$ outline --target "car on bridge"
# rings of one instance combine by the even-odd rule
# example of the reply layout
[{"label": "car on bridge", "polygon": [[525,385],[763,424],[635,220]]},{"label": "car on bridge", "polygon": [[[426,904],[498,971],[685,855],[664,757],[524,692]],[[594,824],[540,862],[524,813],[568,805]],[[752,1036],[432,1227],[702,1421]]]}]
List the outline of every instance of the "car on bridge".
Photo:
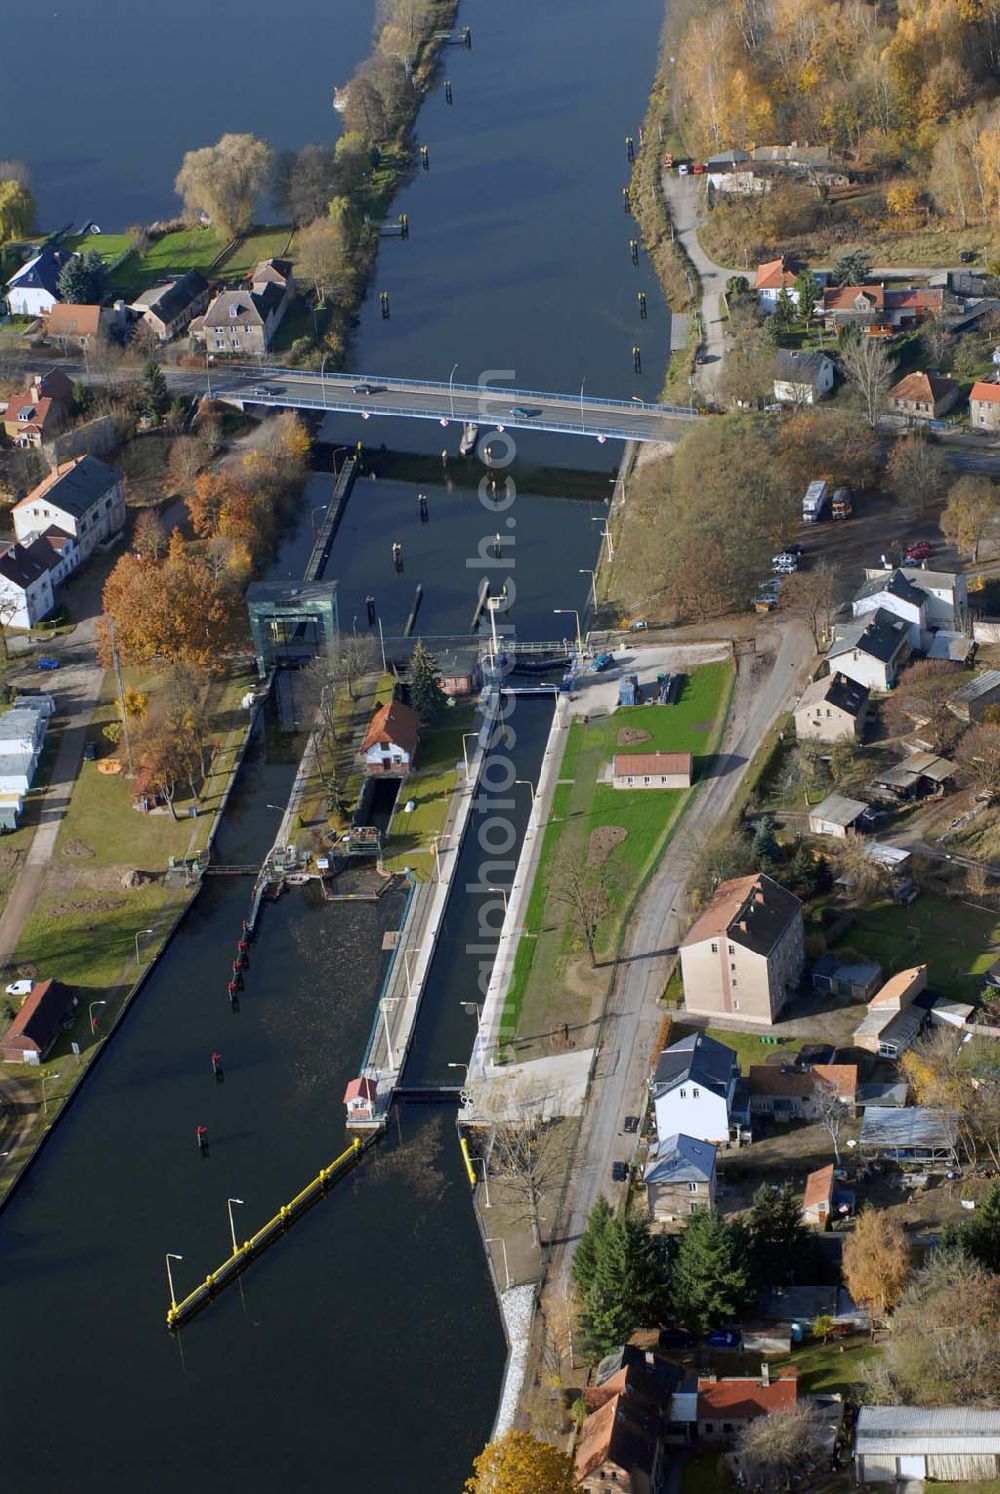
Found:
[{"label": "car on bridge", "polygon": [[259,385],[252,388],[251,392],[252,396],[260,398],[270,398],[283,392],[279,387],[268,385]]},{"label": "car on bridge", "polygon": [[509,414],[515,418],[526,419],[536,418],[544,413],[541,407],[528,407],[520,405],[516,405],[510,408]]},{"label": "car on bridge", "polygon": [[352,392],[356,394],[369,395],[374,395],[385,391],[385,386],[379,386],[368,383],[361,383],[352,387]]}]

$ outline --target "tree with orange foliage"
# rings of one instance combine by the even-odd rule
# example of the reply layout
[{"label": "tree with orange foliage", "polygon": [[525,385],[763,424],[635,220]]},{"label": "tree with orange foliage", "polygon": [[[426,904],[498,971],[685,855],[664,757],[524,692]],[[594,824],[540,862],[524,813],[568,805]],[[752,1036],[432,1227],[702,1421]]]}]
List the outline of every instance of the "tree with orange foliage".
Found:
[{"label": "tree with orange foliage", "polygon": [[869,1309],[873,1326],[895,1307],[902,1295],[910,1265],[909,1246],[898,1218],[868,1206],[859,1214],[853,1233],[845,1238],[842,1259],[843,1278],[856,1305]]},{"label": "tree with orange foliage", "polygon": [[568,1454],[526,1432],[511,1429],[498,1440],[487,1445],[474,1461],[474,1473],[465,1483],[465,1494],[573,1494],[575,1487],[572,1460]]},{"label": "tree with orange foliage", "polygon": [[[103,599],[105,615],[113,620],[119,652],[125,662],[142,662],[157,657],[216,670],[221,667],[223,653],[234,632],[236,598],[230,586],[213,577],[205,563],[189,554],[177,530],[172,533],[166,559],[160,565],[147,556],[122,555],[105,584]],[[110,640],[104,627],[101,654],[110,663]]]}]

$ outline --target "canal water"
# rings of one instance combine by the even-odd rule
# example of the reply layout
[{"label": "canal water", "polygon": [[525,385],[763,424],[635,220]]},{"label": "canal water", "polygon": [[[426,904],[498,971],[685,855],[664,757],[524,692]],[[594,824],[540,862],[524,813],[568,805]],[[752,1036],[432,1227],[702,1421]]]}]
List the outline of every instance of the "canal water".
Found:
[{"label": "canal water", "polygon": [[[496,1413],[504,1343],[457,1150],[452,1111],[404,1106],[377,1152],[175,1341],[165,1332],[165,1251],[176,1252],[177,1292],[193,1287],[229,1249],[228,1198],[244,1238],[343,1146],[342,1091],[363,1049],[384,967],[382,933],[398,926],[402,904],[392,893],[375,904],[315,905],[299,892],[265,908],[239,1015],[229,1013],[225,985],[248,884],[220,878],[206,888],[106,1054],[0,1220],[0,1423],[6,1480],[22,1494],[110,1494],[325,1489],[358,1466],[375,1487],[455,1494]],[[419,121],[433,164],[403,194],[415,233],[408,244],[385,241],[375,288],[392,290],[392,321],[364,309],[354,359],[372,370],[475,380],[488,368],[510,368],[518,385],[649,397],[662,379],[668,323],[647,265],[632,269],[620,189],[628,177],[623,136],[636,128],[650,84],[662,0],[636,0],[627,13],[592,0],[484,9],[467,0],[476,49],[447,54],[455,105],[434,94]],[[232,128],[249,128],[280,145],[325,137],[308,122],[368,43],[369,6],[322,9],[294,0],[283,14],[223,0],[210,18],[166,19],[183,37],[183,125],[164,130],[178,92],[167,68],[142,66],[144,105],[165,143],[147,156],[149,182],[169,178],[183,149]],[[369,589],[394,623],[422,580],[428,600],[417,631],[447,632],[469,619],[478,571],[467,566],[495,519],[466,482],[430,487],[431,524],[419,525],[416,482],[361,480],[327,566],[341,580],[342,618]],[[515,503],[517,625],[522,637],[570,630],[550,609],[584,605],[601,509],[581,500],[538,498],[527,484]],[[464,891],[480,865],[473,819],[406,1071],[411,1082],[445,1080],[471,1050],[475,1024],[462,1005],[477,998],[479,897]],[[111,148],[101,101],[60,118],[87,150],[59,169],[76,174],[88,198],[60,215],[82,217],[105,199],[111,227],[164,209],[137,207],[147,184],[132,135]],[[261,742],[251,757],[218,846],[220,857],[257,859],[271,842],[294,769]],[[247,35],[266,58],[270,93],[239,77],[242,104],[219,123],[211,86],[195,87],[204,35],[224,15],[237,71]],[[437,455],[445,435],[435,425],[327,421],[330,444],[366,443]],[[615,450],[529,433],[517,438],[521,463],[613,470]],[[295,579],[328,496],[330,476],[317,471],[274,565],[275,578]],[[519,701],[513,757],[518,778],[535,778],[551,713],[548,702]],[[104,58],[101,29],[76,36],[75,68],[90,75]],[[518,840],[531,801],[519,788],[510,818]],[[404,576],[392,575],[387,551],[394,537],[405,543]],[[146,0],[122,10],[121,29],[153,16]],[[208,1059],[215,1047],[225,1056],[226,1083],[215,1086]],[[651,316],[640,328],[632,303],[641,280]],[[194,1144],[197,1124],[209,1126],[211,1155],[202,1161]],[[90,0],[76,9],[107,21],[106,0]],[[631,343],[643,345],[643,377],[631,373]],[[309,82],[316,60],[324,81],[318,106]],[[5,150],[32,158],[30,147],[5,134]],[[267,127],[280,112],[289,140]]]}]

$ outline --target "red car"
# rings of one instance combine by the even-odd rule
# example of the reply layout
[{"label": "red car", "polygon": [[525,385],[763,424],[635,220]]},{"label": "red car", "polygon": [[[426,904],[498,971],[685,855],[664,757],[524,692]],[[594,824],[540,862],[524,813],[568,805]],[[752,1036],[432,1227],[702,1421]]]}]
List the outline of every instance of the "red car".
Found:
[{"label": "red car", "polygon": [[906,547],[904,557],[906,562],[918,562],[929,558],[933,553],[931,545],[925,541],[918,541]]}]

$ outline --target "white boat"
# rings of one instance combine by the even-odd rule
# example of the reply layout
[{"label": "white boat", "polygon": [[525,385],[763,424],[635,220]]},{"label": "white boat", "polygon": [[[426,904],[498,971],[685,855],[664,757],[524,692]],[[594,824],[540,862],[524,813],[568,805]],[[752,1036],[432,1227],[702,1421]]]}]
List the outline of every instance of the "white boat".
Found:
[{"label": "white boat", "polygon": [[459,448],[460,455],[467,456],[474,450],[478,437],[478,425],[473,422],[467,422],[464,426]]}]

